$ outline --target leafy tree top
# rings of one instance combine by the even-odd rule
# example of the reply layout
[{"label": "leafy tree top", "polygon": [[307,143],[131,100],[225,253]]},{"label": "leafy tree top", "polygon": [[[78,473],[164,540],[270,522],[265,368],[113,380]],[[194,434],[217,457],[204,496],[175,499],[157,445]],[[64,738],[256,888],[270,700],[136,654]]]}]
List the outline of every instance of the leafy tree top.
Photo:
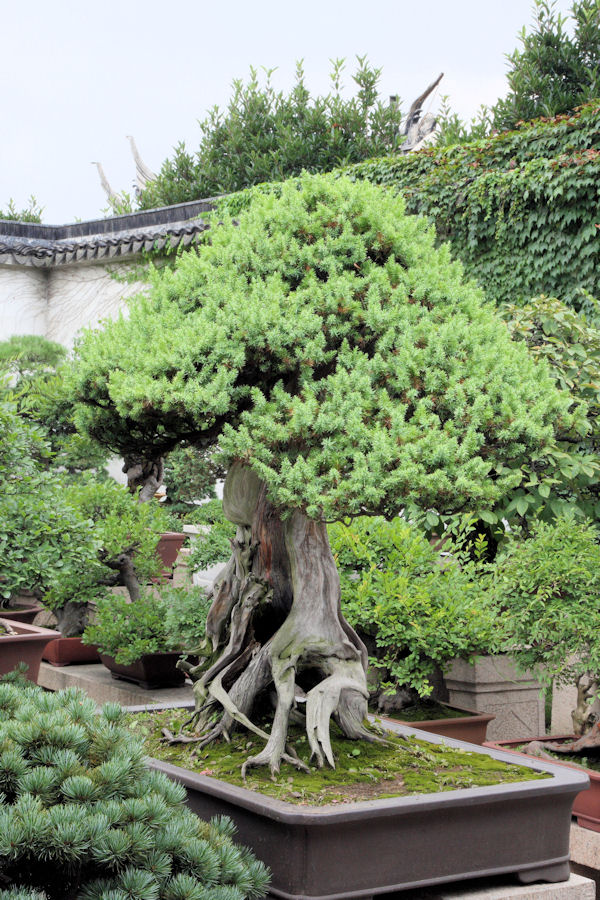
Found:
[{"label": "leafy tree top", "polygon": [[281,195],[258,196],[236,225],[228,219],[210,232],[210,243],[180,258],[175,269],[156,272],[151,295],[134,304],[129,318],[106,324],[104,332],[87,334],[79,347],[74,389],[82,405],[81,422],[93,436],[122,452],[163,452],[181,438],[219,446],[226,463],[242,459],[268,484],[271,498],[282,507],[303,508],[309,516],[331,519],[364,512],[391,515],[409,501],[444,510],[490,502],[509,488],[513,476],[504,463],[551,438],[553,420],[567,415],[568,399],[558,393],[545,365],[536,365],[523,345],[511,341],[506,327],[443,247],[435,248],[433,231],[424,220],[404,215],[402,200],[372,185],[309,175],[282,186]]},{"label": "leafy tree top", "polygon": [[271,80],[272,70],[266,70],[266,82],[261,84],[258,71],[251,67],[249,81],[234,80],[232,96],[225,111],[213,106],[206,118],[199,123],[201,135],[198,149],[191,153],[182,142],[176,146],[173,157],[165,160],[156,179],[146,186],[139,202],[142,208],[172,204],[234,191],[265,181],[280,180],[306,170],[314,172],[329,171],[335,167],[391,152],[398,146],[402,113],[398,103],[383,104],[378,97],[378,83],[382,72],[362,57],[352,78],[358,89],[355,97],[342,97],[344,60],[334,60],[331,78],[332,90],[327,95],[312,97],[305,83],[302,62],[297,63],[295,84],[288,94],[275,91]]},{"label": "leafy tree top", "polygon": [[491,111],[496,130],[512,129],[519,121],[571,112],[578,106],[598,96],[600,92],[600,0],[574,0],[570,10],[573,28],[572,35],[565,29],[568,19],[556,11],[556,0],[534,0],[534,28],[528,33],[524,27],[519,36],[522,46],[506,56],[509,64],[508,79],[510,90],[507,96],[497,102]]}]

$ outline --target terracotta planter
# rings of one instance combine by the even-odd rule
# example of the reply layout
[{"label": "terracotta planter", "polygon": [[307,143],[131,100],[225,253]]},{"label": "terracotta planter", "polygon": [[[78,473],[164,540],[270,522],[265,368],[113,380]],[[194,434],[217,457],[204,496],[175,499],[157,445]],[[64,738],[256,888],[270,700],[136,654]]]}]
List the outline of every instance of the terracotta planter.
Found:
[{"label": "terracotta planter", "polygon": [[[568,879],[570,813],[574,795],[588,782],[585,774],[526,757],[522,764],[553,774],[548,780],[459,790],[427,795],[385,799],[310,808],[284,802],[153,759],[148,764],[186,787],[189,807],[203,818],[224,814],[230,816],[238,828],[237,837],[273,870],[270,895],[288,900],[336,900],[360,897],[510,872],[525,884],[536,880],[561,881]],[[435,744],[443,743],[473,751],[472,745],[390,722],[390,730],[413,735]],[[510,763],[510,753],[480,749],[483,753]],[[130,707],[131,712],[168,706],[155,707]]]},{"label": "terracotta planter", "polygon": [[59,632],[14,620],[0,619],[0,624],[4,624],[12,628],[18,634],[0,634],[0,675],[6,674],[15,668],[18,663],[23,662],[28,666],[27,676],[29,680],[37,682],[42,653],[48,643],[61,637]]},{"label": "terracotta planter", "polygon": [[395,717],[384,715],[377,717],[387,721],[407,725],[429,733],[436,734],[479,745],[483,745],[486,739],[487,725],[496,717],[492,714],[483,713],[444,703],[438,704],[465,714],[460,717],[433,719],[414,722],[409,722],[402,719],[400,710]]},{"label": "terracotta planter", "polygon": [[0,607],[0,617],[11,620],[18,621],[28,624],[32,624],[35,617],[45,609],[41,604],[35,603],[33,604],[14,607]]},{"label": "terracotta planter", "polygon": [[[600,832],[600,772],[576,765],[568,761],[557,759],[556,764],[580,771],[584,769],[590,779],[590,784],[589,788],[578,793],[573,804],[573,816],[576,816],[578,825],[593,831]],[[514,748],[530,741],[531,739],[507,741],[487,742],[484,746],[505,750],[530,759],[536,757],[529,757]],[[545,736],[534,739],[542,743],[553,741],[570,741],[575,739],[575,735],[561,735],[557,736]]]},{"label": "terracotta planter", "polygon": [[141,687],[147,689],[182,685],[185,680],[185,674],[176,668],[176,664],[181,655],[179,651],[168,652],[143,655],[140,659],[129,665],[118,664],[111,656],[100,653],[100,658],[105,667],[109,669],[113,677],[135,683]]},{"label": "terracotta planter", "polygon": [[81,637],[77,636],[68,638],[62,637],[48,644],[44,650],[42,658],[54,666],[60,667],[72,664],[83,663],[95,663],[100,662],[100,657],[96,645],[86,645],[82,643]]},{"label": "terracotta planter", "polygon": [[179,552],[186,538],[186,534],[177,532],[167,532],[161,534],[156,548],[156,552],[163,564],[163,576],[170,577]]}]

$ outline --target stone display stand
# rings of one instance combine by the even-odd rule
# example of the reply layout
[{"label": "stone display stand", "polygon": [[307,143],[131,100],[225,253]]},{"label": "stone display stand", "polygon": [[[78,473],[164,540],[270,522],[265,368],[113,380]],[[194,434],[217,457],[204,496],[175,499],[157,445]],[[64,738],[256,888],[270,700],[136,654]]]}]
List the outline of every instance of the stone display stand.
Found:
[{"label": "stone display stand", "polygon": [[460,886],[450,885],[434,889],[415,891],[394,895],[400,900],[459,900],[593,900],[596,896],[596,888],[593,881],[580,875],[572,874],[568,881],[560,883],[519,886],[504,884],[497,880],[495,884],[488,880],[475,882],[469,887],[467,882]]},{"label": "stone display stand", "polygon": [[73,665],[57,668],[47,663],[41,663],[37,684],[47,689],[55,691],[72,687],[81,688],[99,705],[108,702],[116,702],[124,706],[135,705],[145,705],[157,703],[170,703],[174,705],[184,705],[193,702],[192,685],[186,682],[182,687],[159,688],[146,690],[134,684],[112,678],[111,673],[101,663]]},{"label": "stone display stand", "polygon": [[519,673],[509,656],[480,656],[473,665],[463,660],[455,660],[445,674],[445,681],[451,704],[482,712],[492,713],[497,717],[488,725],[487,740],[506,740],[537,737],[545,734],[545,721],[544,698],[541,687],[532,673]]},{"label": "stone display stand", "polygon": [[574,822],[571,826],[570,840],[571,868],[573,872],[586,877],[595,883],[597,891],[600,887],[600,833],[584,828]]}]

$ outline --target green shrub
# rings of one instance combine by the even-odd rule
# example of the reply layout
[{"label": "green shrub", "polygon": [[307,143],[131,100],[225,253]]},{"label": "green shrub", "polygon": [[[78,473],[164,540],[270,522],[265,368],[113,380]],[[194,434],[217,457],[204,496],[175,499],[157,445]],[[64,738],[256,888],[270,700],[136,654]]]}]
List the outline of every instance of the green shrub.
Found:
[{"label": "green shrub", "polygon": [[226,562],[231,555],[231,546],[230,541],[236,536],[236,526],[224,518],[222,500],[214,499],[208,502],[198,506],[186,516],[186,521],[198,525],[208,528],[205,534],[200,535],[193,541],[190,554],[188,558],[188,566],[191,571],[199,571],[221,562]]},{"label": "green shrub", "polygon": [[145,591],[133,603],[120,596],[111,596],[98,601],[94,622],[87,626],[84,636],[84,642],[98,645],[101,652],[114,658],[120,664],[129,665],[145,654],[175,650],[190,651],[199,645],[204,636],[205,620],[210,606],[205,593],[200,587],[163,587],[159,590]]},{"label": "green shrub", "polygon": [[147,208],[213,196],[237,190],[264,181],[279,180],[306,170],[311,172],[328,171],[337,166],[393,151],[399,142],[399,133],[402,114],[399,105],[380,102],[377,88],[382,69],[373,68],[365,58],[360,58],[353,80],[358,87],[357,96],[346,99],[341,95],[344,60],[333,61],[332,91],[325,96],[311,97],[305,83],[302,63],[296,63],[296,84],[288,95],[275,91],[267,70],[265,86],[260,84],[257,69],[251,69],[249,81],[245,84],[239,78],[233,81],[233,94],[225,111],[214,107],[200,124],[201,139],[198,149],[190,154],[183,143],[177,145],[174,156],[164,162],[156,179],[147,185],[141,196],[141,207]]},{"label": "green shrub", "polygon": [[64,900],[65,896],[86,900],[235,900],[265,896],[268,879],[265,867],[247,850],[232,843],[234,829],[230,820],[217,818],[205,823],[184,807],[185,788],[145,768],[143,742],[124,726],[125,712],[114,704],[106,704],[100,713],[83,692],[69,690],[53,694],[32,688],[0,683],[0,881],[10,889],[4,896],[13,900]]},{"label": "green shrub", "polygon": [[378,669],[382,688],[392,692],[406,687],[424,698],[432,692],[431,677],[454,658],[492,652],[499,644],[495,611],[488,599],[482,574],[458,544],[446,541],[441,554],[439,544],[434,546],[421,531],[400,517],[388,522],[380,518],[358,518],[346,524],[339,523],[329,527],[330,540],[340,575],[343,614],[365,641],[370,653],[370,663]]},{"label": "green shrub", "polygon": [[574,721],[575,729],[580,732],[589,718],[590,704],[600,689],[600,550],[598,530],[590,523],[579,521],[567,515],[558,517],[555,523],[538,522],[533,526],[530,539],[524,540],[514,537],[496,559],[493,585],[496,601],[503,610],[508,648],[523,669],[539,666],[539,676],[546,684],[576,684],[582,689]]}]

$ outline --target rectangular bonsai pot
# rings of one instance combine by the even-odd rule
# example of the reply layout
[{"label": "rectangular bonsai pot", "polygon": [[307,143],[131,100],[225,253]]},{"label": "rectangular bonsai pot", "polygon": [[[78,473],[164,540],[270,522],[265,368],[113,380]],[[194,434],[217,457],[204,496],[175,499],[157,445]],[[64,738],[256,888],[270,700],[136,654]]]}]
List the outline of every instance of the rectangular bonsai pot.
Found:
[{"label": "rectangular bonsai pot", "polygon": [[19,621],[28,624],[32,624],[37,614],[43,611],[44,607],[36,601],[31,604],[25,605],[25,604],[14,607],[0,607],[0,617],[11,620]]},{"label": "rectangular bonsai pot", "polygon": [[53,666],[60,667],[72,664],[81,663],[91,663],[100,662],[100,656],[96,646],[83,644],[80,636],[66,638],[61,636],[58,640],[53,641],[46,646],[41,657]]},{"label": "rectangular bonsai pot", "polygon": [[[589,787],[581,791],[575,798],[573,806],[573,814],[576,818],[579,825],[589,830],[600,832],[600,772],[565,761],[556,758],[555,765],[566,766],[577,771],[584,771],[588,774],[590,781]],[[536,757],[529,757],[515,748],[529,742],[531,739],[497,742],[489,742],[484,746],[505,750],[517,754],[522,757],[531,759]],[[534,739],[542,743],[552,741],[568,741],[575,740],[575,735],[560,735],[556,736],[545,736]]]},{"label": "rectangular bonsai pot", "polygon": [[186,675],[175,666],[181,655],[179,651],[145,654],[140,659],[129,665],[118,664],[111,656],[100,653],[100,658],[105,667],[109,669],[113,677],[135,683],[146,689],[183,685]]},{"label": "rectangular bonsai pot", "polygon": [[385,714],[376,716],[382,720],[407,725],[429,733],[436,734],[479,745],[483,745],[486,739],[487,725],[496,717],[492,714],[479,712],[451,704],[440,702],[439,705],[459,711],[465,715],[458,717],[433,719],[411,722],[402,719],[402,710],[398,711],[393,717]]},{"label": "rectangular bonsai pot", "polygon": [[19,621],[0,618],[0,623],[13,629],[18,634],[0,634],[0,675],[5,674],[13,670],[18,663],[23,662],[28,666],[27,677],[32,681],[37,682],[42,653],[48,643],[61,637],[60,632],[25,623]]},{"label": "rectangular bonsai pot", "polygon": [[[272,870],[271,895],[289,900],[338,900],[362,897],[511,872],[525,884],[536,880],[563,881],[569,878],[569,834],[572,798],[589,783],[586,774],[526,757],[520,764],[552,774],[545,780],[319,807],[303,807],[277,800],[152,758],[149,766],[187,787],[188,806],[202,818],[226,814],[237,824],[239,842],[250,847]],[[483,753],[509,763],[512,757],[507,752],[485,749],[390,722],[389,729],[401,734],[413,734],[426,741]],[[131,707],[132,713],[145,708]]]}]

